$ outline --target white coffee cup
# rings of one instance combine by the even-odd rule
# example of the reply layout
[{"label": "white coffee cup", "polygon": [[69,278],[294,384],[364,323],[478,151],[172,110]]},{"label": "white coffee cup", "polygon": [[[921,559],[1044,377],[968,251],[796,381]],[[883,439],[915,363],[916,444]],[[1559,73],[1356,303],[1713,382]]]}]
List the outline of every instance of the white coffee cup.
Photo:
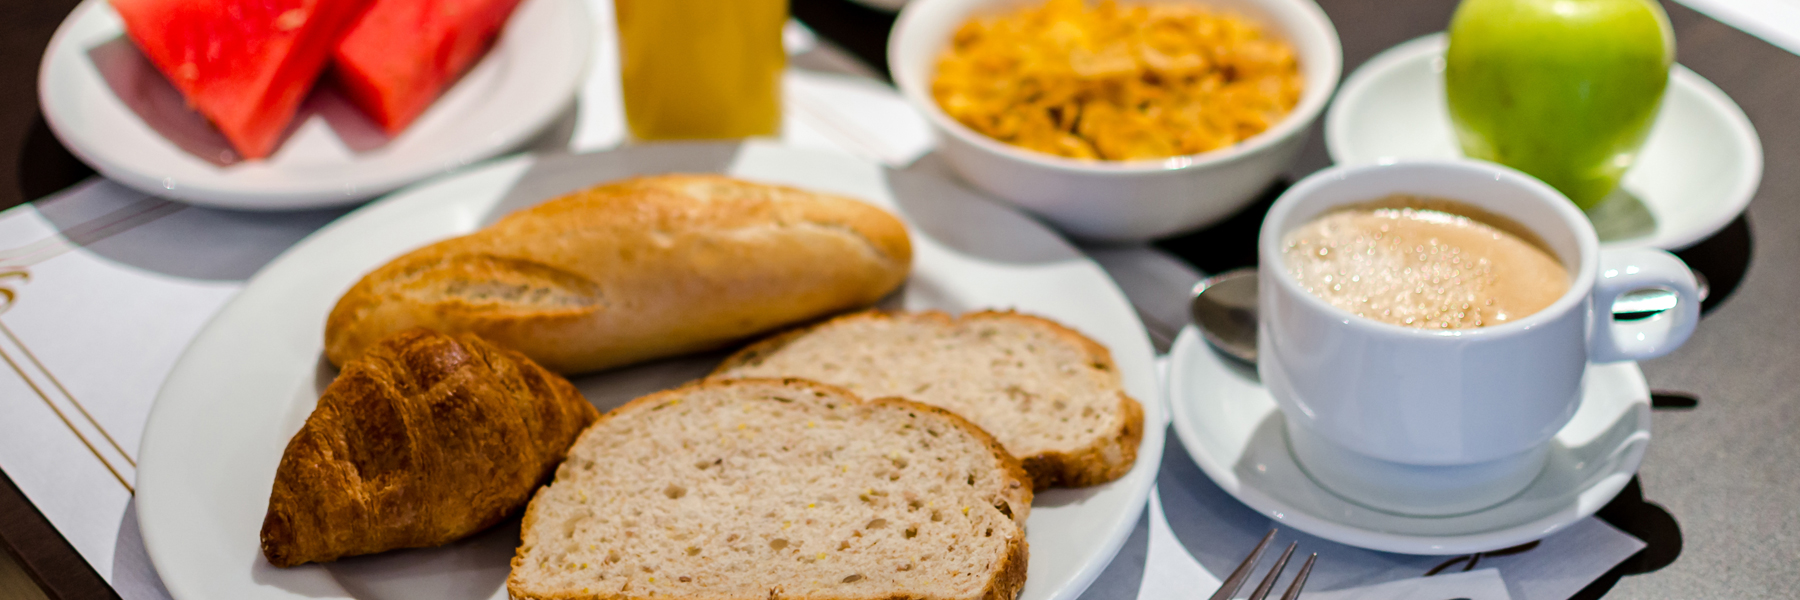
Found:
[{"label": "white coffee cup", "polygon": [[[1260,232],[1258,371],[1285,414],[1291,450],[1308,474],[1329,490],[1368,507],[1410,515],[1450,515],[1491,507],[1524,489],[1542,469],[1551,438],[1571,419],[1580,402],[1587,363],[1645,359],[1666,354],[1688,339],[1699,317],[1694,274],[1675,256],[1656,249],[1601,249],[1588,218],[1555,189],[1523,173],[1491,163],[1468,161],[1408,161],[1393,164],[1329,168],[1297,182],[1272,205]],[[1569,290],[1546,309],[1505,324],[1472,329],[1430,330],[1396,325],[1357,316],[1305,291],[1285,269],[1283,236],[1334,209],[1381,199],[1394,193],[1449,199],[1508,218],[1534,232],[1564,265],[1571,278]],[[1611,306],[1620,295],[1651,287],[1674,292],[1677,306],[1653,317],[1631,322],[1614,321]]]}]

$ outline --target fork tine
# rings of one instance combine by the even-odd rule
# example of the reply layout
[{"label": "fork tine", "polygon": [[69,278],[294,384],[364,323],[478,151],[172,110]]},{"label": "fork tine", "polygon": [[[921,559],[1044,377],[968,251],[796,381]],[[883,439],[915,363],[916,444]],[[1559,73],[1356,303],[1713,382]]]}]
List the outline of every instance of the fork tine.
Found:
[{"label": "fork tine", "polygon": [[1297,600],[1298,597],[1313,567],[1318,555],[1314,552],[1304,563],[1287,590],[1280,600]]},{"label": "fork tine", "polygon": [[1251,552],[1233,572],[1229,575],[1216,592],[1209,600],[1230,600],[1242,586],[1247,579],[1252,569],[1275,536],[1277,529],[1271,529]]},{"label": "fork tine", "polygon": [[1297,541],[1291,543],[1285,550],[1259,585],[1248,598],[1248,600],[1264,600],[1281,574],[1297,545]]}]

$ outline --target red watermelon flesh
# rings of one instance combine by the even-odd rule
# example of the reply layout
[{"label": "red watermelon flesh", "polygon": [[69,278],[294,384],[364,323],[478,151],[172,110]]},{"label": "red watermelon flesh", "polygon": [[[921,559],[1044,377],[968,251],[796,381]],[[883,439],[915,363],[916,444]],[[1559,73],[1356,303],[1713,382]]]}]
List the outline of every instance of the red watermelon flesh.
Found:
[{"label": "red watermelon flesh", "polygon": [[391,135],[400,132],[425,111],[445,87],[482,56],[520,0],[377,0],[338,43],[334,55],[334,70],[347,95]]},{"label": "red watermelon flesh", "polygon": [[368,0],[110,0],[125,24],[127,34],[194,107],[217,127],[244,158],[262,158],[271,154],[297,109],[326,64],[331,48],[367,5]]}]

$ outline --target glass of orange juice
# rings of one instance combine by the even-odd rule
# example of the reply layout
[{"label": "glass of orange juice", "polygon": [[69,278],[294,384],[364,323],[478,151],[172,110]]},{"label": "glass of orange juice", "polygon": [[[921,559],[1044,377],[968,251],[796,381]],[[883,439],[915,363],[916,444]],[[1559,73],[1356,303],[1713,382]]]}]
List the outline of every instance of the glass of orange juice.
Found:
[{"label": "glass of orange juice", "polygon": [[788,13],[788,0],[615,0],[620,43],[623,96],[627,122],[633,136],[640,140],[728,138],[776,135],[781,119],[781,75],[785,62],[781,33]]}]

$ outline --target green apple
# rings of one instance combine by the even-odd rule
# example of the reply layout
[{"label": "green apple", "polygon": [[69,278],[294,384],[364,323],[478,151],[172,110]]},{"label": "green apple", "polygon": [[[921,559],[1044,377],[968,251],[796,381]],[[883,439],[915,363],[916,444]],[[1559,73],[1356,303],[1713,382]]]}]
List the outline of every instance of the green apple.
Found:
[{"label": "green apple", "polygon": [[1654,0],[1462,0],[1450,23],[1445,79],[1450,114],[1463,152],[1470,157],[1501,163],[1531,174],[1561,191],[1585,211],[1615,189],[1645,139],[1661,101],[1674,60],[1674,37],[1666,15]]}]

